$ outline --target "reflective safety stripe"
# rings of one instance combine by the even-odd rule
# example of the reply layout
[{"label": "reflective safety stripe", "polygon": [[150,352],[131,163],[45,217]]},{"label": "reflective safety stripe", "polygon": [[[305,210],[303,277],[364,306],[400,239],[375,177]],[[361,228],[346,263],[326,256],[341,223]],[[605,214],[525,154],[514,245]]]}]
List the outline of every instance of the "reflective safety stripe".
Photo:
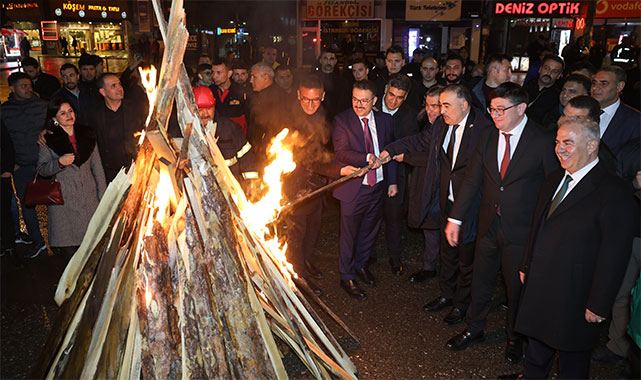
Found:
[{"label": "reflective safety stripe", "polygon": [[250,150],[252,146],[251,145],[248,141],[237,153],[237,158],[241,158]]},{"label": "reflective safety stripe", "polygon": [[225,160],[226,165],[229,167],[230,167],[237,163],[237,159],[235,156],[227,160]]},{"label": "reflective safety stripe", "polygon": [[243,172],[242,175],[244,179],[257,179],[258,177],[258,172]]}]

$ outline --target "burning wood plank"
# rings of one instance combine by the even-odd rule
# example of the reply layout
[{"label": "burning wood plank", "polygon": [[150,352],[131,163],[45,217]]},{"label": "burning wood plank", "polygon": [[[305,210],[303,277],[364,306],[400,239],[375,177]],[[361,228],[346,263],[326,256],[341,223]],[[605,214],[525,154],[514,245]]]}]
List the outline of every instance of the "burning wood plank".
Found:
[{"label": "burning wood plank", "polygon": [[[250,204],[227,166],[214,140],[215,127],[202,126],[182,60],[188,35],[184,25],[185,16],[181,0],[173,0],[169,23],[163,19],[159,1],[152,0],[166,46],[158,88],[149,88],[151,108],[137,159],[127,176],[121,172],[107,190],[80,248],[65,271],[56,295],[56,301],[62,305],[60,315],[31,377],[41,378],[169,378],[285,379],[287,376],[274,335],[290,346],[317,379],[339,378],[356,379],[356,370],[349,358],[291,280],[296,275],[288,264],[277,238],[265,239],[265,224],[277,215],[280,208],[280,171],[274,171],[269,195],[271,203]],[[174,98],[178,106],[179,123],[185,137],[179,145],[165,133]],[[283,147],[275,147],[276,168],[294,164]],[[146,81],[153,82],[154,74],[142,73]],[[255,223],[259,206],[263,221]]]}]

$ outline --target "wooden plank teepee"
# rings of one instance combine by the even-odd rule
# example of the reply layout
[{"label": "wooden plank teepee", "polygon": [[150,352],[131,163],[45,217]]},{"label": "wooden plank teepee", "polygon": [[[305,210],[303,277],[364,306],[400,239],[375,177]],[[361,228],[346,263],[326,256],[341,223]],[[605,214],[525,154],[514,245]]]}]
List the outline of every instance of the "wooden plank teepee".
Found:
[{"label": "wooden plank teepee", "polygon": [[[108,378],[129,379],[142,378],[174,379],[181,378],[282,379],[287,377],[274,335],[289,345],[317,379],[341,378],[356,379],[356,371],[351,361],[303,296],[283,272],[275,253],[256,234],[248,229],[240,213],[247,202],[240,187],[228,169],[214,139],[214,127],[201,125],[188,77],[182,62],[188,36],[182,0],[173,0],[169,21],[165,20],[158,0],[152,1],[166,47],[158,87],[136,161],[127,172],[121,171],[108,188],[89,226],[83,242],[65,270],[56,293],[56,301],[61,307],[58,318],[31,376],[38,378]],[[175,100],[184,138],[182,142],[167,137],[166,126]]]}]

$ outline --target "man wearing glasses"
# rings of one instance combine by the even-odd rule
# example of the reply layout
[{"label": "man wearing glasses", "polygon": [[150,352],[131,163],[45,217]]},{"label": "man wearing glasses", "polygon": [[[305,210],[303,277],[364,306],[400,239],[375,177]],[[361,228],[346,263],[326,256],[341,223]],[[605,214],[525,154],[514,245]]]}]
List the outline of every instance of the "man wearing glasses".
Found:
[{"label": "man wearing glasses", "polygon": [[[321,103],[325,96],[322,80],[313,75],[301,78],[297,91],[298,101],[291,105],[289,129],[299,134],[294,142],[293,153],[296,169],[284,177],[283,192],[287,200],[291,202],[327,184],[327,178],[335,178],[352,173],[358,169],[350,165],[342,166],[334,162],[326,147],[332,134]],[[288,239],[287,258],[300,278],[304,279],[315,296],[322,296],[322,290],[312,280],[323,280],[323,274],[312,262],[320,230],[324,197],[318,196],[298,205],[287,217]]]},{"label": "man wearing glasses", "polygon": [[560,91],[555,84],[563,73],[564,67],[564,63],[562,59],[555,55],[546,55],[539,70],[539,76],[527,82],[524,88],[528,94],[529,102],[527,109],[527,116],[537,123],[543,125],[545,116],[549,112],[558,108]]},{"label": "man wearing glasses", "polygon": [[335,161],[342,166],[351,165],[355,167],[363,167],[369,164],[373,165],[363,178],[353,178],[334,190],[333,194],[341,203],[341,212],[339,270],[341,277],[340,285],[350,296],[359,300],[365,300],[367,296],[357,283],[357,277],[370,287],[376,287],[376,279],[367,269],[366,264],[372,253],[382,218],[382,203],[385,192],[391,197],[396,196],[396,162],[392,161],[383,168],[378,158],[382,149],[393,140],[392,116],[372,109],[377,100],[375,84],[368,80],[356,82],[353,86],[352,95],[352,109],[342,112],[335,117],[332,138],[335,151]]},{"label": "man wearing glasses", "polygon": [[467,171],[463,185],[456,197],[445,228],[445,236],[451,246],[458,246],[461,223],[466,222],[466,213],[473,204],[479,191],[481,192],[477,239],[474,259],[471,303],[466,315],[467,328],[450,339],[446,345],[447,350],[458,351],[484,339],[484,330],[487,316],[492,305],[492,299],[499,267],[503,274],[508,296],[507,343],[505,354],[506,361],[511,364],[518,364],[523,358],[522,338],[513,331],[513,319],[521,284],[519,278],[518,271],[528,238],[538,193],[545,177],[560,167],[554,155],[554,136],[540,127],[525,115],[528,102],[527,93],[518,84],[507,82],[499,86],[490,93],[490,105],[487,110],[493,119],[496,129],[491,129],[481,138]]},{"label": "man wearing glasses", "polygon": [[204,86],[208,87],[214,85],[212,65],[207,63],[202,64],[198,65],[195,80],[193,86]]}]

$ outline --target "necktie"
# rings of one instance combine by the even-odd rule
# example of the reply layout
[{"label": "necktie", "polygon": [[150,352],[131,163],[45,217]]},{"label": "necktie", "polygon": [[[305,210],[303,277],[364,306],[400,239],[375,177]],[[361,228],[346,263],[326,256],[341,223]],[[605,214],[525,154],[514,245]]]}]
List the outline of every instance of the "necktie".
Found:
[{"label": "necktie", "polygon": [[[368,123],[368,118],[362,118],[364,125],[364,140],[365,144],[366,152],[375,155],[374,146],[370,129]],[[366,175],[367,184],[370,186],[374,186],[376,183],[376,170],[369,170]]]},{"label": "necktie", "polygon": [[452,127],[452,131],[450,136],[450,140],[447,149],[447,155],[449,158],[453,166],[454,162],[453,161],[454,149],[456,137],[455,133],[457,128],[460,126],[458,125],[453,125]]},{"label": "necktie", "polygon": [[563,199],[564,196],[567,191],[569,184],[573,179],[570,175],[566,175],[563,183],[560,190],[551,202],[547,216],[548,219],[551,215],[559,205]]},{"label": "necktie", "polygon": [[502,133],[505,138],[505,143],[506,141],[505,148],[503,158],[502,160],[500,169],[501,179],[503,179],[510,163],[510,140],[511,134],[503,133]]}]

